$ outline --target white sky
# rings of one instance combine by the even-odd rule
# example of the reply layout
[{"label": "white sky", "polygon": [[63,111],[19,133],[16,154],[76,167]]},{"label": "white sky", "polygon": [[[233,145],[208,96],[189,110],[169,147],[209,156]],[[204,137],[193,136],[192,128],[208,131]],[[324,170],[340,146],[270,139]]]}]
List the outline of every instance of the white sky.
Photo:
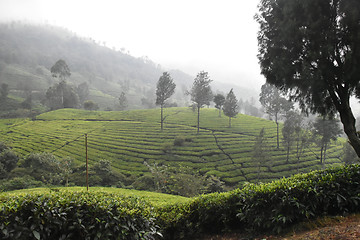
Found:
[{"label": "white sky", "polygon": [[147,56],[156,63],[166,68],[173,68],[182,70],[194,76],[201,70],[208,71],[211,79],[222,82],[230,82],[260,91],[260,86],[265,82],[264,78],[260,73],[257,57],[257,38],[258,25],[253,18],[257,10],[258,0],[0,0],[0,13],[1,19],[10,20],[14,19],[39,21],[65,27],[85,37],[90,37],[98,41],[105,42],[107,47],[126,48],[134,57]]}]

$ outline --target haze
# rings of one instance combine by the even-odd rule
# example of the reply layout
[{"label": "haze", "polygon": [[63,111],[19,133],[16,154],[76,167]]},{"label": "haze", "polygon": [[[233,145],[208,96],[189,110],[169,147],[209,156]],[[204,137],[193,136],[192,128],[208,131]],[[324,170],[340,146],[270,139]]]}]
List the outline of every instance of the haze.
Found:
[{"label": "haze", "polygon": [[213,80],[221,82],[229,82],[259,91],[260,87],[266,80],[261,76],[257,58],[257,36],[258,26],[253,18],[257,10],[258,1],[221,0],[151,0],[123,0],[119,1],[107,0],[76,0],[51,1],[41,0],[0,0],[0,11],[1,21],[22,20],[45,23],[65,27],[81,36],[92,38],[111,48],[119,49],[124,48],[132,55],[137,57],[146,56],[166,69],[171,68],[179,69],[193,75],[202,70],[208,71]]}]

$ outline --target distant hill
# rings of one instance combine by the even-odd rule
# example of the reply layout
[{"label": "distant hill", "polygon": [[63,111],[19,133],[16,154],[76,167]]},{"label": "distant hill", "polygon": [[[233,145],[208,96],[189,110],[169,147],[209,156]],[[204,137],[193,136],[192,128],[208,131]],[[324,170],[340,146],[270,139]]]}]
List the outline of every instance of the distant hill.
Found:
[{"label": "distant hill", "polygon": [[[14,22],[0,24],[0,83],[8,84],[13,95],[25,98],[25,91],[31,91],[33,95],[33,100],[40,102],[44,97],[45,91],[58,80],[51,77],[49,70],[54,63],[60,59],[66,60],[72,74],[68,80],[76,87],[85,81],[90,87],[90,94],[88,99],[95,101],[102,109],[117,109],[118,99],[122,90],[126,93],[130,109],[149,108],[154,107],[155,90],[156,84],[164,69],[146,57],[136,58],[130,55],[124,50],[111,49],[91,39],[81,37],[66,29],[49,25],[36,25]],[[179,70],[168,70],[177,84],[176,92],[170,101],[180,106],[188,106],[189,99],[184,94],[195,78]],[[213,90],[227,93],[232,87],[239,94],[239,98],[248,99],[252,96],[258,96],[255,92],[233,86],[221,84],[214,82]]]},{"label": "distant hill", "polygon": [[[70,157],[75,159],[77,165],[85,164],[84,134],[88,132],[89,154],[89,161],[91,166],[102,159],[110,160],[115,171],[128,175],[139,176],[150,172],[144,162],[177,166],[181,165],[189,167],[204,174],[217,176],[230,185],[236,185],[243,182],[269,181],[293,174],[307,172],[336,164],[341,164],[342,146],[342,140],[331,144],[328,148],[325,165],[321,164],[318,158],[320,149],[314,144],[306,148],[301,157],[297,159],[295,145],[291,151],[288,163],[285,148],[276,149],[276,124],[272,121],[240,114],[232,120],[232,127],[228,128],[228,117],[219,117],[217,109],[207,108],[201,110],[201,131],[197,135],[196,126],[197,115],[189,108],[165,108],[166,119],[164,131],[160,131],[160,109],[121,111],[90,111],[70,109],[57,110],[39,115],[35,121],[25,120],[0,120],[0,133],[3,141],[12,147],[18,153],[24,155],[34,152],[50,152],[59,157]],[[256,138],[263,127],[265,131],[266,141],[266,158],[259,162],[253,158]]]}]

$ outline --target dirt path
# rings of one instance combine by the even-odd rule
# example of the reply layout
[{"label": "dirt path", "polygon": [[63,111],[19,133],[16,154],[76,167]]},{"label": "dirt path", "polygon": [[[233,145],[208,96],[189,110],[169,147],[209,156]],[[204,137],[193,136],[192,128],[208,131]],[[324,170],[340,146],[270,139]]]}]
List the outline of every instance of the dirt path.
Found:
[{"label": "dirt path", "polygon": [[251,240],[249,239],[258,240],[356,240],[360,239],[360,214],[345,217],[327,218],[320,219],[310,223],[302,224],[297,228],[311,228],[311,230],[294,230],[293,232],[283,236],[267,236],[251,237],[241,234],[230,234],[211,236],[206,236],[200,240]]}]

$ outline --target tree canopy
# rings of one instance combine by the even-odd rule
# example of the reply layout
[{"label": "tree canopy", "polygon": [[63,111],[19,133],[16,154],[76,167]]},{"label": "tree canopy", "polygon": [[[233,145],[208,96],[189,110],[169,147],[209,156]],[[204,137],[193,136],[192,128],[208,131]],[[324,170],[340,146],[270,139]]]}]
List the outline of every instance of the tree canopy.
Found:
[{"label": "tree canopy", "polygon": [[327,118],[325,115],[324,117],[320,117],[315,120],[313,127],[314,127],[313,132],[316,137],[317,137],[316,142],[320,148],[320,162],[324,163],[325,162],[326,154],[327,147],[331,140],[336,141],[338,136],[342,133],[339,127],[338,122],[337,120],[332,118]]},{"label": "tree canopy", "polygon": [[323,115],[339,113],[344,130],[356,152],[360,157],[360,140],[356,132],[355,121],[349,102],[350,97],[354,95],[358,98],[360,97],[360,70],[359,66],[360,62],[360,3],[356,0],[261,0],[259,7],[259,12],[256,16],[257,21],[260,25],[260,30],[258,34],[259,57],[262,73],[266,78],[267,82],[276,86],[284,92],[288,94],[291,99],[298,101],[303,110],[319,113]]},{"label": "tree canopy", "polygon": [[231,127],[231,118],[235,117],[238,113],[238,102],[236,97],[234,93],[232,88],[227,95],[225,100],[223,109],[224,113],[228,118],[229,116],[229,127]]},{"label": "tree canopy", "polygon": [[60,59],[52,66],[50,70],[52,74],[53,77],[58,78],[62,81],[63,81],[71,75],[70,70],[68,66],[64,60]]},{"label": "tree canopy", "polygon": [[199,72],[194,80],[192,87],[189,93],[191,97],[191,101],[193,101],[198,111],[198,123],[197,130],[199,133],[200,112],[200,108],[201,108],[206,105],[210,105],[210,101],[212,101],[213,97],[212,91],[210,85],[211,81],[212,81],[208,75],[208,72],[202,71],[200,72]]},{"label": "tree canopy", "polygon": [[174,93],[175,91],[176,85],[168,72],[164,72],[162,76],[159,79],[157,83],[156,92],[156,105],[160,105],[161,109],[161,130],[163,130],[163,124],[164,120],[163,113],[163,108],[166,100],[171,97]]},{"label": "tree canopy", "polygon": [[261,89],[260,98],[259,100],[263,107],[264,107],[265,111],[270,117],[274,117],[275,122],[277,126],[277,148],[279,148],[279,121],[278,123],[279,118],[284,115],[293,108],[293,104],[289,101],[282,97],[278,89],[270,84],[266,83],[267,84],[262,85]]},{"label": "tree canopy", "polygon": [[223,106],[225,102],[225,98],[224,95],[221,94],[217,94],[215,95],[213,100],[215,104],[215,108],[219,109],[219,117],[221,117],[221,111]]}]

